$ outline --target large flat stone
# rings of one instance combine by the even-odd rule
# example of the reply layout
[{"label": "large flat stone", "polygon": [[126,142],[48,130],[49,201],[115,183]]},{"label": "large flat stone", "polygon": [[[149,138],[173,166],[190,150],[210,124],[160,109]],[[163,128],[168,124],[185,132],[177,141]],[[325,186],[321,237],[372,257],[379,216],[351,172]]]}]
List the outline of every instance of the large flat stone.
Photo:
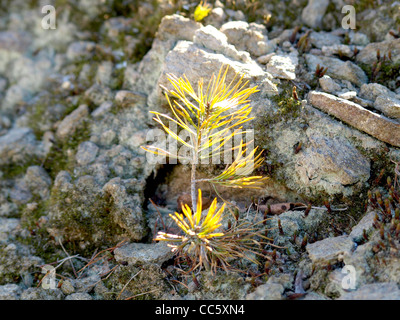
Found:
[{"label": "large flat stone", "polygon": [[371,231],[373,227],[373,223],[376,212],[372,210],[368,212],[367,212],[364,217],[360,220],[358,224],[352,228],[352,230],[350,234],[350,237],[355,241],[361,241],[363,237],[364,229],[367,233],[367,234]]},{"label": "large flat stone", "polygon": [[366,133],[382,141],[397,147],[400,147],[400,123],[370,111],[355,103],[326,93],[311,91],[308,96],[309,102],[315,107],[325,112]]},{"label": "large flat stone", "polygon": [[377,61],[377,52],[379,49],[381,57],[389,55],[389,50],[391,53],[393,63],[398,63],[400,60],[400,39],[395,39],[393,40],[378,42],[370,43],[357,55],[356,60],[357,63],[362,63],[370,65]]},{"label": "large flat stone", "polygon": [[327,68],[326,74],[336,79],[346,80],[360,87],[364,84],[368,82],[368,78],[364,71],[360,67],[354,63],[350,61],[345,62],[337,58],[321,56],[318,56],[310,54],[306,54],[305,57],[308,67],[311,72],[314,72],[318,66]]},{"label": "large flat stone", "polygon": [[340,237],[327,238],[323,240],[312,243],[307,245],[306,249],[313,263],[318,264],[326,265],[330,263],[333,264],[339,261],[345,253],[349,253],[354,249],[354,244],[351,238],[347,236],[338,236]]},{"label": "large flat stone", "polygon": [[173,254],[170,247],[168,247],[163,241],[158,243],[147,244],[143,243],[131,243],[123,246],[115,250],[115,259],[120,262],[126,262],[131,265],[142,264],[157,264],[161,265],[165,261],[172,258]]},{"label": "large flat stone", "polygon": [[396,283],[391,283],[378,283],[368,284],[363,286],[356,291],[344,293],[338,300],[400,300],[400,291]]}]

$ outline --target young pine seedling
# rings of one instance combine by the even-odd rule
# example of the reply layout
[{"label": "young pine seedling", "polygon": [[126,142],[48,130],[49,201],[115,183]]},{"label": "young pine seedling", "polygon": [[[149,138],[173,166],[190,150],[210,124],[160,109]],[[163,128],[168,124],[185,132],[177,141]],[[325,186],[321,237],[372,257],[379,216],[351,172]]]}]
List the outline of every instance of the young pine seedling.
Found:
[{"label": "young pine seedling", "polygon": [[[228,223],[228,228],[223,229],[225,203],[221,208],[217,209],[217,198],[212,202],[206,214],[202,214],[203,208],[201,190],[196,188],[196,184],[200,182],[209,182],[218,194],[216,186],[239,188],[261,188],[267,178],[262,176],[251,176],[252,172],[261,166],[264,160],[256,149],[248,150],[249,142],[244,143],[242,139],[237,147],[231,147],[232,141],[246,133],[242,126],[253,119],[250,115],[252,109],[249,102],[250,95],[258,91],[256,87],[247,88],[248,82],[243,82],[243,76],[238,79],[236,75],[228,85],[226,80],[229,67],[221,67],[217,76],[213,75],[206,86],[201,78],[195,91],[186,76],[179,78],[172,74],[168,74],[168,79],[172,86],[171,90],[163,87],[171,111],[171,115],[153,111],[155,121],[159,123],[165,131],[182,146],[186,147],[190,152],[174,154],[157,146],[141,147],[147,151],[162,156],[174,157],[183,163],[191,163],[190,189],[192,208],[187,204],[182,205],[183,215],[176,213],[170,216],[182,231],[181,235],[159,232],[155,240],[168,241],[178,257],[184,257],[191,262],[191,270],[204,267],[215,271],[218,266],[227,269],[231,258],[244,258],[254,261],[249,256],[250,252],[257,253],[254,248],[262,246],[264,240],[271,240],[262,235],[265,233],[258,228],[264,221],[257,223],[250,223],[234,215],[233,222]],[[236,152],[233,162],[227,165],[224,171],[217,176],[204,179],[197,179],[196,173],[198,165],[228,153]],[[167,121],[175,124],[184,131],[189,139],[182,139],[178,133],[170,130]]]},{"label": "young pine seedling", "polygon": [[210,4],[207,3],[207,1],[204,2],[204,4],[202,0],[199,5],[196,8],[194,12],[194,16],[193,16],[195,21],[201,21],[206,17],[207,17],[212,8]]}]

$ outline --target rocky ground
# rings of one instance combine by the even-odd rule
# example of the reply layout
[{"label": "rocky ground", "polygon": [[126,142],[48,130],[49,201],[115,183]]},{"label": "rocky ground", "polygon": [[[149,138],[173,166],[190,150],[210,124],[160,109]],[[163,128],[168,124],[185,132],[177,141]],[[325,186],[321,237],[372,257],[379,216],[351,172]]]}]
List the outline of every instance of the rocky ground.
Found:
[{"label": "rocky ground", "polygon": [[[193,13],[198,2],[183,0],[173,1],[53,0],[57,15],[57,28],[46,30],[41,27],[43,1],[8,0],[0,3],[0,299],[314,299],[400,299],[400,226],[398,214],[400,187],[397,180],[400,158],[400,4],[396,1],[361,0],[215,1],[210,15],[200,22],[194,22]],[[268,234],[281,249],[263,248],[273,257],[272,262],[261,261],[261,266],[245,261],[234,261],[237,272],[183,274],[174,263],[173,255],[165,244],[152,242],[154,234],[163,228],[160,216],[167,222],[169,212],[177,211],[176,198],[189,190],[190,171],[183,165],[151,165],[140,146],[145,145],[147,132],[155,128],[149,110],[166,111],[166,102],[159,85],[168,86],[166,74],[185,75],[195,84],[201,78],[207,79],[224,64],[231,66],[228,78],[237,72],[260,90],[252,96],[255,144],[265,149],[266,161],[259,173],[270,177],[264,189],[256,192],[221,190],[223,196],[244,208],[242,213],[257,218],[260,214],[248,206],[255,200],[264,204],[291,202],[312,203],[312,210],[289,210],[273,217],[267,222]],[[357,13],[357,30],[342,29],[342,8],[345,4],[354,5]],[[49,278],[43,266],[55,268],[55,287],[48,289]],[[351,270],[355,272],[354,289],[343,286]],[[203,168],[203,175],[220,168]]]}]

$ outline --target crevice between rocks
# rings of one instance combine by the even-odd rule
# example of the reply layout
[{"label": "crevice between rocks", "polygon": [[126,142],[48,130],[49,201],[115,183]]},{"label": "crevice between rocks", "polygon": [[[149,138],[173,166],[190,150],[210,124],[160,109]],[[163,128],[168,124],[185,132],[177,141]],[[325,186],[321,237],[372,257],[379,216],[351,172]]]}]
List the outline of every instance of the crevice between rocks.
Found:
[{"label": "crevice between rocks", "polygon": [[143,209],[146,210],[148,209],[149,199],[150,199],[157,205],[165,205],[166,198],[165,200],[157,191],[158,186],[162,184],[166,181],[168,175],[172,172],[176,165],[170,164],[160,164],[146,180],[146,184],[144,190],[144,198]]}]

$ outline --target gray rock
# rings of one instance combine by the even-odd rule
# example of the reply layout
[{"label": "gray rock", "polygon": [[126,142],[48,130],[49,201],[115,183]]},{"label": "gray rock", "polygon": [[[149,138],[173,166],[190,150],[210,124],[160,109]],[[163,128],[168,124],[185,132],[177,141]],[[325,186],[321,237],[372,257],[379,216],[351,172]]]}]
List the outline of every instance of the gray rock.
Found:
[{"label": "gray rock", "polygon": [[6,114],[11,115],[15,113],[15,106],[19,103],[28,101],[31,97],[31,92],[26,88],[25,87],[18,84],[14,84],[10,85],[5,94],[1,107],[1,111]]},{"label": "gray rock", "polygon": [[231,81],[235,74],[244,75],[244,80],[250,80],[250,83],[259,82],[263,83],[269,94],[273,95],[277,93],[277,87],[270,81],[271,75],[261,69],[255,62],[251,63],[244,63],[240,61],[235,61],[221,54],[210,52],[190,42],[184,41],[179,41],[172,51],[170,51],[165,59],[157,84],[153,89],[148,102],[149,106],[157,110],[165,99],[161,90],[160,85],[170,88],[172,87],[167,78],[167,74],[172,73],[179,77],[185,74],[193,85],[197,83],[201,78],[208,79],[213,73],[217,73],[221,66],[226,65],[230,66],[227,76],[227,82]]},{"label": "gray rock", "polygon": [[[192,41],[194,34],[201,26],[199,23],[195,28],[189,29],[193,31],[188,35],[183,34],[185,27],[179,28],[179,23],[194,23],[187,19],[175,15],[164,17],[161,23],[151,50],[149,51],[136,68],[127,67],[127,72],[129,69],[129,76],[124,76],[127,82],[127,86],[130,90],[143,93],[149,96],[148,105],[153,110],[158,110],[165,98],[158,86],[168,84],[166,80],[166,73],[173,73],[178,76],[185,74],[193,82],[197,81],[199,77],[192,77],[196,73],[206,79],[213,73],[217,72],[222,64],[235,65],[239,63],[220,54],[223,52],[213,53],[208,49],[194,45],[194,43],[177,40],[187,40]],[[198,41],[203,41],[217,44],[219,38],[223,41],[219,30],[215,36],[208,33],[213,27],[209,27],[200,32]],[[270,77],[266,77],[266,73],[251,63],[244,74],[253,74],[260,71],[266,83],[270,81]],[[221,41],[222,47],[229,51],[235,55],[239,51],[231,51],[235,47],[225,46]],[[276,86],[271,83],[267,83],[274,95],[277,93]]]},{"label": "gray rock", "polygon": [[214,7],[209,14],[205,19],[206,23],[215,26],[216,28],[220,28],[226,20],[227,18],[227,16],[224,11],[222,7]]},{"label": "gray rock", "polygon": [[73,284],[70,280],[67,279],[62,282],[61,288],[60,288],[62,292],[66,295],[70,295],[74,293],[75,293],[75,288]]},{"label": "gray rock", "polygon": [[320,294],[313,292],[307,292],[307,293],[304,298],[300,299],[303,300],[330,300],[329,298],[321,294]]},{"label": "gray rock", "polygon": [[101,278],[99,274],[98,273],[94,273],[79,279],[74,279],[74,280],[73,284],[76,291],[76,293],[87,293],[91,291],[97,283],[101,282]]},{"label": "gray rock", "polygon": [[14,128],[6,132],[8,133],[0,137],[0,165],[8,165],[13,163],[20,165],[26,163],[27,159],[37,158],[41,158],[44,154],[44,149],[42,143],[36,141],[35,135],[31,129],[27,128]]},{"label": "gray rock", "polygon": [[69,295],[64,299],[67,300],[93,300],[92,296],[87,293],[74,293]]},{"label": "gray rock", "polygon": [[84,0],[76,4],[78,12],[84,12],[85,14],[85,18],[87,18],[91,20],[95,19],[97,17],[107,10],[107,5],[103,2],[99,2],[95,0]]},{"label": "gray rock", "polygon": [[0,200],[1,198],[0,205],[0,216],[3,217],[12,217],[18,214],[18,207],[16,203],[7,201],[4,195],[0,195]]},{"label": "gray rock", "polygon": [[[273,216],[269,221],[268,219],[267,224],[268,228],[272,230],[268,234],[273,238],[276,245],[289,247],[290,245],[288,240],[290,236],[297,232],[297,234],[301,230],[303,225],[301,221],[302,216],[300,212],[288,211],[278,216]],[[280,220],[282,229],[285,236],[282,236],[278,228],[278,220]]]},{"label": "gray rock", "polygon": [[392,57],[392,62],[395,64],[400,61],[400,39],[395,39],[395,40],[379,42],[370,43],[357,55],[356,60],[357,63],[362,63],[370,66],[377,61],[377,51],[379,50],[382,58],[384,55],[388,56],[390,50]]},{"label": "gray rock", "polygon": [[69,173],[69,172],[62,170],[57,175],[54,182],[54,187],[58,189],[63,192],[68,191],[72,186],[71,181],[72,179],[70,174]]},{"label": "gray rock", "polygon": [[[34,27],[33,33],[35,37],[33,43],[33,50],[40,50],[44,48],[48,49],[51,48],[60,52],[65,52],[65,51],[71,43],[72,41],[76,40],[78,31],[81,31],[79,26],[75,23],[68,18],[68,10],[65,10],[65,15],[63,14],[57,17],[56,29],[52,29],[50,30],[42,28],[41,23],[35,24],[33,25]],[[43,17],[40,11],[37,12],[38,15],[37,18]],[[31,12],[29,18],[32,14]]]},{"label": "gray rock", "polygon": [[199,46],[212,50],[216,52],[221,53],[233,59],[245,62],[250,60],[249,54],[243,51],[239,51],[232,45],[228,44],[228,41],[226,35],[218,30],[214,26],[208,25],[197,30],[193,39],[193,42]]},{"label": "gray rock", "polygon": [[97,145],[90,141],[86,141],[81,143],[78,147],[78,149],[75,157],[78,164],[81,165],[87,165],[93,162],[96,158],[99,148]]},{"label": "gray rock", "polygon": [[282,31],[281,31],[272,38],[272,42],[273,41],[281,46],[282,46],[284,42],[289,41],[293,33],[294,29],[286,29]]},{"label": "gray rock", "polygon": [[356,91],[350,91],[342,93],[341,93],[337,96],[340,98],[344,99],[349,100],[366,108],[373,108],[373,103],[372,101],[363,99],[358,96]]},{"label": "gray rock", "polygon": [[338,300],[400,300],[400,291],[397,284],[392,282],[387,282],[385,283],[374,283],[365,285],[361,287],[357,290],[352,292],[347,292],[342,295]]},{"label": "gray rock", "polygon": [[338,97],[342,99],[351,100],[355,101],[354,100],[357,96],[357,92],[355,91],[348,91],[338,94]]},{"label": "gray rock", "polygon": [[21,53],[24,53],[28,48],[31,43],[31,38],[29,34],[30,33],[25,32],[11,31],[3,31],[1,32],[0,33],[0,50],[13,51]]},{"label": "gray rock", "polygon": [[329,238],[309,244],[305,247],[313,263],[321,265],[334,264],[337,262],[342,260],[344,254],[349,253],[354,249],[354,244],[351,238],[347,236],[338,236],[340,237]]},{"label": "gray rock", "polygon": [[[114,130],[107,130],[101,134],[100,141],[102,145],[106,146],[110,146],[115,143],[116,139],[117,141],[117,136]],[[143,145],[147,142],[145,141],[139,140],[138,142],[138,146]]]},{"label": "gray rock", "polygon": [[[1,245],[0,254],[0,279],[1,283],[10,283],[14,281],[15,276],[20,276],[23,278],[33,272],[38,272],[37,265],[43,265],[44,263],[42,259],[38,257],[33,255],[30,247],[21,244],[8,241],[5,245]],[[11,240],[12,236],[8,239]]]},{"label": "gray rock", "polygon": [[0,117],[0,128],[3,129],[9,129],[11,126],[11,122],[10,118],[4,115]]},{"label": "gray rock", "polygon": [[309,0],[307,6],[303,9],[301,17],[303,22],[308,26],[312,28],[317,28],[321,27],[323,17],[325,14],[326,9],[327,9],[330,2],[329,0]]},{"label": "gray rock", "polygon": [[326,74],[333,78],[338,79],[347,80],[356,85],[360,86],[368,81],[368,79],[364,71],[357,65],[350,61],[345,62],[339,59],[335,58],[321,56],[317,56],[309,54],[306,54],[305,56],[307,64],[311,72],[315,71],[318,65],[321,67],[328,67]]},{"label": "gray rock", "polygon": [[361,32],[350,32],[349,35],[351,43],[355,45],[361,46],[365,46],[369,44],[370,42],[370,41],[367,35]]},{"label": "gray rock", "polygon": [[67,58],[71,61],[82,59],[88,59],[93,55],[96,44],[94,42],[88,41],[78,41],[70,44],[67,50],[66,54]]},{"label": "gray rock", "polygon": [[246,20],[246,16],[244,14],[241,10],[236,10],[226,9],[225,11],[227,14],[231,19],[232,20]]},{"label": "gray rock", "polygon": [[33,288],[28,288],[22,292],[20,299],[23,300],[61,300],[65,297],[64,296],[60,289],[53,289]]},{"label": "gray rock", "polygon": [[330,76],[325,75],[319,79],[319,83],[324,91],[330,93],[335,93],[340,91],[341,90],[341,86],[333,80]]},{"label": "gray rock", "polygon": [[172,39],[163,41],[158,38],[155,39],[153,43],[152,48],[143,58],[137,66],[127,66],[124,78],[124,87],[130,90],[142,93],[148,95],[154,90],[162,68],[164,59],[168,53],[174,46],[176,42],[175,36],[172,36]]},{"label": "gray rock", "polygon": [[81,105],[62,120],[57,129],[56,134],[59,139],[63,140],[74,133],[77,128],[81,125],[83,120],[87,117],[89,113],[89,109],[87,105],[83,104],[84,105]]},{"label": "gray rock", "polygon": [[324,291],[325,295],[326,295],[330,297],[337,297],[342,295],[345,291],[343,287],[343,281],[347,281],[346,280],[345,278],[348,273],[346,272],[342,272],[343,269],[339,268],[332,271],[328,276],[328,282],[326,286]]},{"label": "gray rock", "polygon": [[131,91],[125,90],[118,90],[115,96],[115,102],[123,107],[127,107],[132,105],[138,102],[138,101],[142,101],[144,100],[144,96],[140,94]]},{"label": "gray rock", "polygon": [[43,199],[47,199],[50,195],[50,191],[49,191],[52,181],[50,177],[46,171],[42,167],[38,166],[30,166],[27,170],[24,179],[30,190],[33,194],[38,196]]},{"label": "gray rock", "polygon": [[26,94],[29,98],[42,89],[43,85],[46,85],[46,81],[48,76],[53,72],[53,62],[54,58],[49,54],[39,54],[35,59],[31,59],[25,56],[21,57],[16,60],[9,66],[8,73],[8,80],[12,83],[21,88]]},{"label": "gray rock", "polygon": [[351,185],[360,182],[365,182],[369,179],[370,173],[370,165],[369,160],[364,157],[356,148],[346,141],[338,139],[332,139],[322,136],[310,136],[308,145],[301,154],[298,154],[296,161],[296,170],[305,185],[314,184],[331,184],[331,187],[343,185]]},{"label": "gray rock", "polygon": [[95,118],[99,118],[103,116],[112,109],[113,105],[114,104],[110,101],[105,101],[101,103],[99,107],[94,110],[91,114],[92,117]]},{"label": "gray rock", "polygon": [[6,243],[11,240],[11,241],[16,237],[18,229],[20,228],[20,220],[15,218],[0,218],[0,244]]},{"label": "gray rock", "polygon": [[139,240],[143,238],[147,232],[145,218],[143,214],[143,210],[140,205],[141,199],[137,193],[133,196],[128,193],[127,188],[124,183],[120,178],[114,178],[104,185],[103,191],[111,196],[114,202],[114,210],[111,211],[112,216],[115,223],[128,232],[131,238]]},{"label": "gray rock", "polygon": [[355,268],[356,274],[356,281],[355,286],[357,288],[367,283],[371,282],[376,281],[373,276],[373,267],[370,262],[374,258],[373,245],[371,241],[370,241],[362,245],[359,245],[354,252],[349,252],[345,253],[343,261],[345,265],[352,266]]},{"label": "gray rock", "polygon": [[[312,197],[319,196],[322,192],[326,194],[344,194],[348,196],[356,194],[368,178],[367,171],[364,167],[361,172],[347,171],[348,164],[343,160],[352,158],[354,168],[358,168],[358,164],[371,162],[367,153],[372,150],[380,151],[384,143],[350,126],[347,126],[308,104],[304,104],[299,109],[299,113],[294,117],[290,116],[275,123],[269,130],[255,130],[255,139],[259,141],[266,141],[266,148],[271,151],[270,161],[277,161],[283,165],[275,170],[275,174],[285,181],[287,187]],[[306,171],[298,161],[308,163],[303,154],[304,152],[312,154],[319,161],[329,161],[330,157],[334,159],[331,163],[321,163],[321,167],[315,167],[316,179],[309,179]],[[336,159],[336,152],[340,152],[343,143],[345,150],[351,150],[351,155]],[[294,155],[293,146],[302,141],[302,149]],[[268,118],[268,114],[274,112],[274,108],[263,104]],[[263,118],[255,120],[259,123],[261,129],[267,122]],[[352,181],[359,180],[354,184],[343,185],[338,181]],[[324,170],[327,164],[330,168],[336,167],[335,171]],[[332,144],[336,150],[330,155],[329,149]],[[307,129],[301,126],[302,121],[307,122]],[[268,135],[267,142],[264,136]],[[295,199],[291,197],[287,199]]]},{"label": "gray rock", "polygon": [[[94,69],[96,65],[94,63],[90,62],[84,62],[81,68],[80,69],[79,75],[77,80],[86,88],[90,88],[93,84],[93,79],[95,70]],[[65,89],[69,89],[67,88],[71,85],[67,83]]]},{"label": "gray rock", "polygon": [[276,54],[271,57],[267,65],[267,71],[275,77],[282,79],[289,80],[294,80],[296,77],[295,71],[298,64],[298,59],[297,54],[292,54],[283,56],[283,55]]},{"label": "gray rock", "polygon": [[[102,187],[104,182],[109,180],[108,174],[109,169],[100,163],[87,166],[76,166],[73,184],[69,174],[64,171],[57,175],[51,193],[54,198],[49,209],[49,221],[46,225],[48,232],[56,237],[62,237],[66,240],[81,241],[82,245],[93,243],[107,245],[119,242],[127,238],[133,241],[139,241],[147,234],[146,221],[143,213],[142,202],[142,191],[144,186],[135,179],[122,180],[118,178],[112,179]],[[120,166],[120,176],[124,175],[124,167]],[[125,160],[125,155],[120,152],[119,156]],[[131,165],[128,161],[125,165],[130,169]],[[86,174],[88,170],[92,172],[94,176]],[[87,229],[90,224],[90,233]]]},{"label": "gray rock", "polygon": [[107,86],[102,85],[95,83],[87,90],[86,90],[84,94],[86,98],[93,102],[93,103],[97,105],[101,105],[104,102],[109,101],[113,99],[113,94],[110,88]]},{"label": "gray rock", "polygon": [[[266,79],[263,79],[259,86],[262,90],[263,94],[265,94],[267,97],[271,97],[275,96],[279,94],[279,91],[276,84],[269,79],[268,78],[264,78]],[[263,106],[268,105],[268,100],[264,99],[263,104],[265,105]]]},{"label": "gray rock", "polygon": [[360,89],[359,93],[360,97],[368,100],[375,101],[377,97],[382,96],[388,96],[393,97],[396,95],[386,87],[380,84],[376,83],[369,83],[367,84],[363,84]]},{"label": "gray rock", "polygon": [[223,25],[220,30],[222,32],[227,36],[228,42],[234,45],[238,50],[243,51],[248,51],[252,55],[258,57],[272,52],[275,47],[268,44],[268,38],[266,35],[266,28],[262,25],[257,24],[253,23],[248,24],[247,22],[243,21],[230,21]]},{"label": "gray rock", "polygon": [[270,60],[276,53],[273,52],[259,57],[258,56],[257,61],[258,63],[266,65]]},{"label": "gray rock", "polygon": [[380,111],[387,116],[391,118],[400,119],[400,100],[392,97],[387,96],[383,96],[381,95],[376,98],[374,106],[375,108],[376,109]]},{"label": "gray rock", "polygon": [[193,41],[193,38],[196,31],[197,30],[202,27],[201,23],[193,21],[194,20],[189,19],[177,14],[172,15],[163,17],[158,29],[156,36],[159,39],[163,41],[170,40],[182,40]]},{"label": "gray rock", "polygon": [[122,34],[130,31],[132,27],[133,18],[128,18],[122,17],[118,16],[120,17],[113,17],[109,19],[104,22],[101,28],[101,31],[105,33],[110,38],[115,38]]},{"label": "gray rock", "polygon": [[336,45],[328,46],[324,46],[320,49],[322,49],[322,53],[327,56],[332,56],[336,55],[343,56],[350,58],[354,57],[354,52],[355,48],[356,47],[342,44],[334,44]]},{"label": "gray rock", "polygon": [[318,32],[313,31],[309,36],[310,42],[312,45],[321,50],[323,46],[327,46],[328,47],[341,44],[341,37],[332,33],[322,31]]},{"label": "gray rock", "polygon": [[[244,300],[251,285],[236,273],[232,272],[227,273],[225,272],[212,273],[209,271],[204,271],[202,278],[202,287],[204,287],[206,293],[199,295],[199,291],[193,281],[189,282],[189,292],[193,297],[198,299],[202,296],[214,297],[215,299],[234,300]],[[187,298],[191,299],[191,295]]]},{"label": "gray rock", "polygon": [[98,67],[97,72],[95,78],[96,83],[103,86],[108,87],[110,86],[112,78],[113,67],[113,63],[110,61],[103,61]]},{"label": "gray rock", "polygon": [[302,223],[302,227],[301,227],[303,231],[310,234],[316,231],[321,225],[326,218],[326,212],[325,210],[315,209],[311,209],[307,217],[304,217],[304,213],[300,211],[296,211],[298,218]]},{"label": "gray rock", "polygon": [[284,291],[284,287],[280,284],[271,282],[267,282],[266,284],[261,285],[257,287],[255,291],[251,293],[246,296],[246,300],[282,300],[282,295]]},{"label": "gray rock", "polygon": [[[270,230],[268,234],[272,239],[273,237],[275,245],[286,247],[291,252],[295,252],[296,250],[290,240],[296,234],[306,233],[311,234],[318,230],[326,217],[326,212],[323,210],[312,209],[309,213],[307,217],[304,217],[304,211],[299,210],[293,211],[290,210],[283,213],[278,216],[273,216],[267,220],[266,225]],[[280,233],[278,220],[280,220],[282,229],[284,234],[283,237]],[[298,245],[302,244],[299,236],[299,241]]]},{"label": "gray rock", "polygon": [[291,289],[293,286],[294,278],[292,274],[286,273],[281,273],[283,274],[273,275],[269,277],[267,282],[269,283],[273,283],[282,285],[283,286],[285,290]]},{"label": "gray rock", "polygon": [[18,300],[22,290],[21,289],[18,285],[14,284],[7,284],[5,285],[1,285],[0,288],[0,300]]},{"label": "gray rock", "polygon": [[356,242],[358,242],[362,241],[364,232],[364,229],[367,235],[371,233],[371,231],[373,228],[373,222],[376,212],[374,211],[368,211],[364,216],[359,222],[357,225],[353,227],[351,232],[349,236]]},{"label": "gray rock", "polygon": [[131,243],[123,246],[115,250],[115,259],[119,262],[126,262],[131,265],[156,264],[160,265],[164,262],[172,258],[173,254],[170,247],[168,247],[166,243],[161,241],[161,242],[149,244],[139,243]]},{"label": "gray rock", "polygon": [[10,197],[12,201],[19,205],[25,204],[29,202],[29,201],[32,197],[32,193],[31,193],[27,184],[25,180],[22,179],[17,181],[14,186],[10,191]]}]

